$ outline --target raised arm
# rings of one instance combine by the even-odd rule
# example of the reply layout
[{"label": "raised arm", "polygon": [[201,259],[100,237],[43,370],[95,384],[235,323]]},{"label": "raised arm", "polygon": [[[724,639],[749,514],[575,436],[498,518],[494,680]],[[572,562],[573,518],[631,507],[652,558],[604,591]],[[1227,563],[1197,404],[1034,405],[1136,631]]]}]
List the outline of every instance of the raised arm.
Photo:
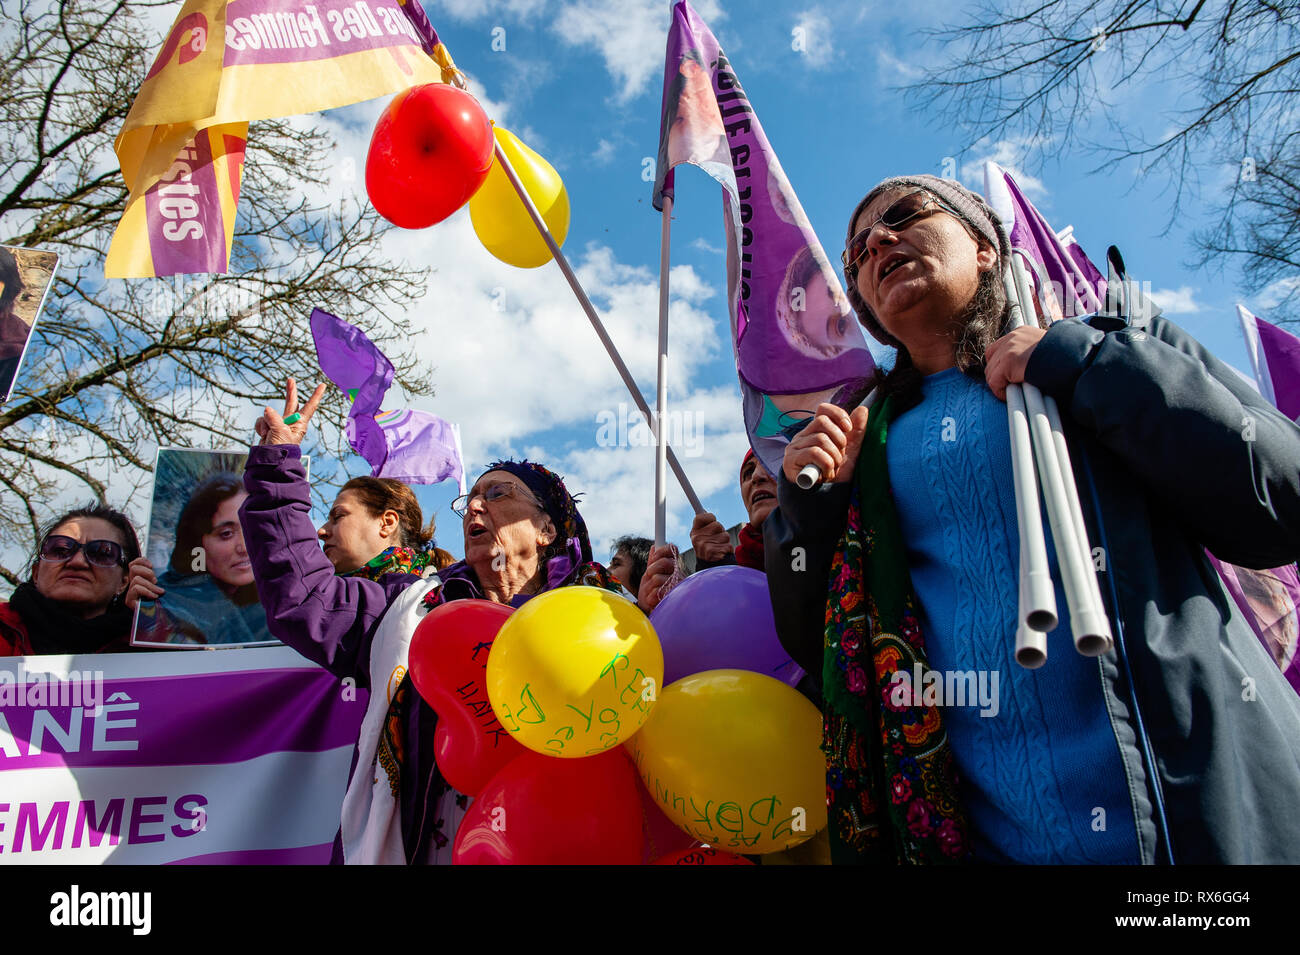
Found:
[{"label": "raised arm", "polygon": [[[261,602],[266,610],[269,629],[274,636],[339,677],[353,677],[360,686],[369,686],[369,651],[377,624],[394,595],[419,578],[407,575],[387,575],[382,584],[360,578],[338,577],[317,543],[316,530],[310,519],[310,490],[301,462],[300,443],[323,390],[321,386],[303,410],[301,419],[292,426],[283,425],[283,417],[268,407],[257,426],[264,443],[251,449],[243,480],[249,495],[240,510],[240,519]],[[291,379],[285,417],[296,410],[296,392]]]}]

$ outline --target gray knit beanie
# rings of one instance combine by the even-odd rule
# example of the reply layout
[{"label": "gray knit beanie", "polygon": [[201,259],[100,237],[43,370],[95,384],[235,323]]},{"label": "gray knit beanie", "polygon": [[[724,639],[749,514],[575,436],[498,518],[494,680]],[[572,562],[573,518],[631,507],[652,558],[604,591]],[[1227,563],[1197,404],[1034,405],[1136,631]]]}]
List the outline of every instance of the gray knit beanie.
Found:
[{"label": "gray knit beanie", "polygon": [[[957,212],[962,220],[999,251],[999,269],[1009,253],[1009,245],[1002,239],[1001,220],[982,197],[960,185],[957,181],[926,174],[891,177],[880,182],[858,203],[850,217],[845,245],[853,238],[855,223],[867,205],[880,193],[901,187],[920,187],[940,198]],[[866,330],[880,342],[897,348],[902,344],[885,330],[863,300],[846,269],[845,274],[848,298]]]}]

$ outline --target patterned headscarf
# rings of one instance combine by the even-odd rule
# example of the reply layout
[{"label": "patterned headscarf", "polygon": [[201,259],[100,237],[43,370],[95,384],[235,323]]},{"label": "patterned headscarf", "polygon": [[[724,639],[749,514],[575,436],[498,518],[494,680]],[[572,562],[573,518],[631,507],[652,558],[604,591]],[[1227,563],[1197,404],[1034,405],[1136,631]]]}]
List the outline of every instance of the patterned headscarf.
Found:
[{"label": "patterned headscarf", "polygon": [[484,473],[495,470],[505,471],[519,478],[535,496],[557,529],[565,549],[570,549],[576,543],[581,555],[581,562],[589,562],[593,560],[591,547],[585,523],[578,511],[575,499],[568,491],[560,477],[541,465],[527,460],[517,462],[511,461],[497,461],[490,465]]}]

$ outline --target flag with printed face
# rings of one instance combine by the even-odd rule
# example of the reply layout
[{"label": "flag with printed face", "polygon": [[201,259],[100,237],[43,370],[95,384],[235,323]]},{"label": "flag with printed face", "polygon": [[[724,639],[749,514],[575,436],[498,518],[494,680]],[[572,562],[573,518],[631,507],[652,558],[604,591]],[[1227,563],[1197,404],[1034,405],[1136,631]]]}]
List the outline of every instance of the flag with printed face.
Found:
[{"label": "flag with printed face", "polygon": [[115,147],[129,193],[128,204],[111,243],[105,267],[106,277],[127,278],[228,271],[249,121],[339,107],[441,79],[441,70],[423,49],[423,39],[411,21],[418,0],[212,0],[186,0],[143,82]]},{"label": "flag with printed face", "polygon": [[394,376],[394,366],[358,327],[321,309],[314,309],[309,320],[322,373],[352,398],[345,433],[351,447],[372,466],[372,476],[419,484],[435,484],[452,477],[463,484],[463,469],[457,427],[437,416],[426,412],[404,409],[385,412],[380,409]]},{"label": "flag with printed face", "polygon": [[836,272],[822,248],[733,69],[713,34],[685,0],[676,3],[667,43],[660,141],[653,204],[662,211],[664,198],[674,195],[674,168],[683,162],[696,165],[721,184],[726,222],[728,301],[733,343],[744,406],[744,417],[752,446],[769,471],[776,475],[788,440],[823,400],[851,409],[865,397],[875,364]]},{"label": "flag with printed face", "polygon": [[1057,234],[1024,195],[1010,174],[995,162],[987,161],[984,168],[984,191],[987,200],[1006,227],[1012,249],[1020,254],[1036,293],[1040,312],[1050,323],[1063,318],[1090,315],[1100,310],[1105,300],[1106,280],[1074,239],[1072,226]]},{"label": "flag with printed face", "polygon": [[1261,394],[1292,421],[1300,420],[1300,339],[1257,317],[1243,306],[1237,306],[1253,374]]}]

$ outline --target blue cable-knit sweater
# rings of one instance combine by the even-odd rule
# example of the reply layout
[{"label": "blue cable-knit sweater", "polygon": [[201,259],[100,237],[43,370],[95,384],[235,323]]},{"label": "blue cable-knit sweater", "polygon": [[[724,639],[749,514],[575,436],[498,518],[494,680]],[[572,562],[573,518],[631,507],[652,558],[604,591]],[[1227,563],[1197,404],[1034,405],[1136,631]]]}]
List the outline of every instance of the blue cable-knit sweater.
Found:
[{"label": "blue cable-knit sweater", "polygon": [[942,712],[957,763],[964,801],[974,829],[978,859],[1030,863],[1137,863],[1139,856],[1129,789],[1103,697],[1099,662],[1075,652],[1068,622],[1068,612],[1049,532],[1048,548],[1061,624],[1048,635],[1048,664],[1036,671],[1025,670],[1014,661],[1019,551],[1006,407],[985,386],[953,368],[925,378],[922,402],[891,422],[887,447],[889,478],[903,533],[930,666],[941,672],[974,670],[991,690],[993,673],[997,674],[997,715],[980,716],[980,705],[946,706]]}]

